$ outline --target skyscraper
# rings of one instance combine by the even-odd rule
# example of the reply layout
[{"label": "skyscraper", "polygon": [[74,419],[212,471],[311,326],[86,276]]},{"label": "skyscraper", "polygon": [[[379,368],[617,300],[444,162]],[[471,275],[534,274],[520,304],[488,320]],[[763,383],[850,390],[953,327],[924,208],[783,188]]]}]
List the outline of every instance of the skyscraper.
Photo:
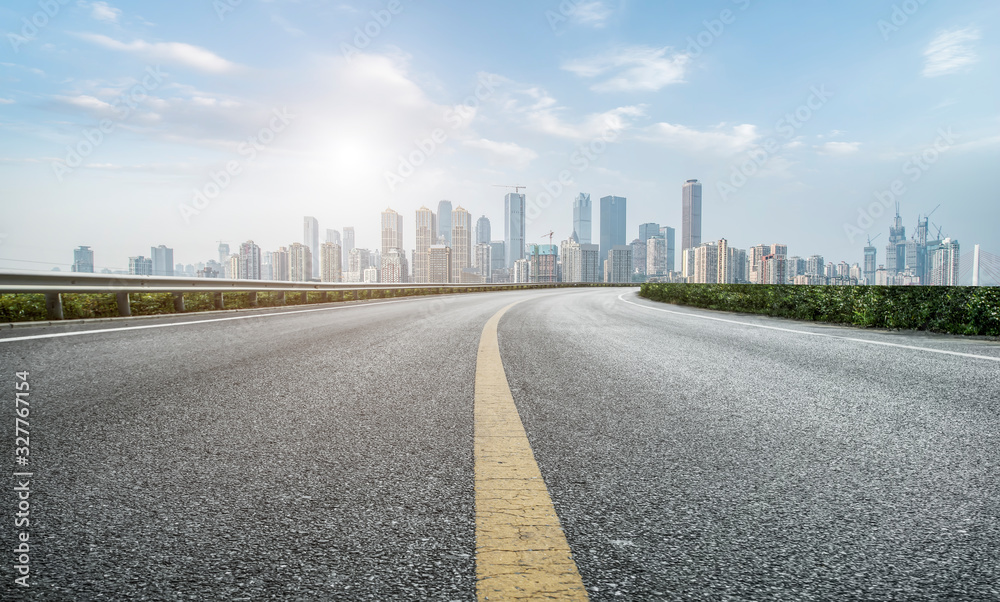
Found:
[{"label": "skyscraper", "polygon": [[933,251],[931,257],[931,286],[958,286],[960,271],[960,246],[958,241],[947,238],[942,241],[940,246]]},{"label": "skyscraper", "polygon": [[630,244],[632,248],[633,266],[632,274],[640,276],[646,276],[647,250],[647,243],[637,238],[633,240]]},{"label": "skyscraper", "polygon": [[[612,247],[608,251],[608,258],[604,261],[605,271],[605,282],[614,283],[631,283],[632,261],[632,247],[628,245],[617,245]],[[603,229],[603,217],[602,219],[602,231]]]},{"label": "skyscraper", "polygon": [[333,243],[339,246],[342,244],[341,235],[339,231],[335,229],[326,229],[325,242],[329,243]]},{"label": "skyscraper", "polygon": [[616,246],[626,245],[626,201],[625,197],[608,196],[600,198],[600,243],[601,261],[607,259],[610,249]]},{"label": "skyscraper", "polygon": [[364,281],[364,273],[371,265],[371,254],[369,250],[364,248],[355,248],[351,250],[348,260],[348,269],[346,277],[346,281],[356,283]]},{"label": "skyscraper", "polygon": [[476,227],[476,234],[475,243],[476,245],[485,244],[489,244],[491,241],[491,224],[489,219],[484,215],[477,220]]},{"label": "skyscraper", "polygon": [[381,255],[380,262],[381,267],[380,274],[380,280],[384,283],[404,283],[408,281],[408,263],[406,259],[406,255],[404,249],[391,249]]},{"label": "skyscraper", "polygon": [[74,250],[74,262],[72,268],[72,272],[85,273],[94,273],[94,265],[93,252],[89,246],[81,246]]},{"label": "skyscraper", "polygon": [[157,276],[174,276],[173,249],[162,245],[156,247],[151,247],[152,275]]},{"label": "skyscraper", "polygon": [[299,243],[293,243],[289,249],[289,254],[290,280],[294,282],[306,282],[311,280],[313,276],[312,272],[313,260],[311,252],[307,245]]},{"label": "skyscraper", "polygon": [[382,255],[393,249],[403,249],[403,217],[391,208],[387,208],[382,214],[381,223],[381,249]]},{"label": "skyscraper", "polygon": [[272,280],[286,282],[291,280],[290,273],[290,254],[287,247],[280,247],[278,250],[272,253]]},{"label": "skyscraper", "polygon": [[446,245],[452,246],[452,213],[453,209],[451,201],[445,200],[441,200],[438,205],[437,217],[438,229],[435,239],[435,244],[443,236]]},{"label": "skyscraper", "polygon": [[458,283],[462,282],[462,272],[471,266],[472,237],[471,220],[471,214],[459,205],[451,214],[452,229],[451,242],[452,240],[451,275],[451,282]]},{"label": "skyscraper", "polygon": [[577,236],[577,241],[581,244],[590,244],[592,241],[592,206],[590,194],[585,193],[581,193],[574,199],[573,206],[573,228]]},{"label": "skyscraper", "polygon": [[711,242],[699,245],[693,249],[694,257],[694,273],[691,282],[698,283],[718,283],[719,265],[719,248],[716,243]]},{"label": "skyscraper", "polygon": [[661,228],[659,224],[655,223],[647,223],[639,225],[639,240],[644,243],[650,238],[656,236],[660,236],[660,232]]},{"label": "skyscraper", "polygon": [[505,240],[506,266],[510,268],[514,267],[514,262],[525,258],[526,205],[525,195],[521,194],[510,193],[505,196],[505,208],[504,212],[505,222]]},{"label": "skyscraper", "polygon": [[306,216],[304,219],[303,242],[309,249],[311,254],[312,264],[311,272],[314,276],[319,274],[319,225],[318,220],[314,217]]},{"label": "skyscraper", "polygon": [[903,226],[901,217],[899,213],[899,206],[897,202],[895,219],[893,224],[890,228],[890,238],[886,250],[886,261],[885,265],[888,275],[891,276],[903,272],[906,266],[906,241],[905,226]]},{"label": "skyscraper", "polygon": [[342,281],[342,265],[341,248],[339,244],[331,242],[326,242],[321,247],[320,270],[320,281],[326,283],[336,283]]},{"label": "skyscraper", "polygon": [[670,227],[662,226],[660,229],[660,235],[664,238],[666,246],[665,272],[674,272],[676,269],[676,262],[675,229]]},{"label": "skyscraper", "polygon": [[238,279],[261,280],[261,251],[259,246],[255,244],[253,240],[248,240],[240,246],[238,275]]},{"label": "skyscraper", "polygon": [[501,270],[506,268],[506,253],[505,251],[506,245],[505,241],[490,241],[491,251],[491,263],[492,261],[491,271]]},{"label": "skyscraper", "polygon": [[870,285],[875,285],[875,274],[877,267],[877,248],[870,244],[868,244],[864,249],[864,273],[865,284]]},{"label": "skyscraper", "polygon": [[682,234],[681,249],[695,248],[701,244],[702,228],[702,186],[697,179],[686,181],[683,187],[682,196]]},{"label": "skyscraper", "polygon": [[666,240],[661,236],[657,235],[646,241],[647,253],[646,275],[649,277],[656,277],[665,275],[667,271],[666,266]]},{"label": "skyscraper", "polygon": [[476,244],[473,250],[473,266],[479,275],[483,276],[485,282],[492,282],[492,245],[488,243]]},{"label": "skyscraper", "polygon": [[447,283],[451,282],[452,260],[452,248],[446,245],[432,245],[428,251],[428,265],[429,277],[428,281],[431,283]]},{"label": "skyscraper", "polygon": [[153,264],[152,260],[143,256],[129,257],[129,275],[145,275],[147,276],[152,275],[153,268]]},{"label": "skyscraper", "polygon": [[342,252],[344,264],[344,271],[348,271],[349,254],[355,247],[355,227],[343,227],[343,237]]},{"label": "skyscraper", "polygon": [[437,221],[434,212],[424,206],[416,211],[416,246],[414,254],[414,264],[413,271],[415,283],[430,283],[430,276],[429,252],[430,247],[436,244],[438,234]]},{"label": "skyscraper", "polygon": [[219,264],[224,265],[228,260],[230,256],[230,248],[228,244],[220,242],[218,249],[219,259]]}]

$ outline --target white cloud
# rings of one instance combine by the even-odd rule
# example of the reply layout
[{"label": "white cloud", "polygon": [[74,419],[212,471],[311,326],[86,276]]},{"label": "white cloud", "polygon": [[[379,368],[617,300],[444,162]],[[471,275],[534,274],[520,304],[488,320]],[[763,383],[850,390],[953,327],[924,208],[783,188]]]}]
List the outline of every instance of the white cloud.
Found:
[{"label": "white cloud", "polygon": [[824,144],[816,147],[819,153],[832,156],[844,156],[854,154],[860,150],[861,144],[860,142],[828,142]]},{"label": "white cloud", "polygon": [[0,104],[14,104],[15,102],[14,100],[0,97]]},{"label": "white cloud", "polygon": [[939,34],[930,44],[924,53],[926,59],[923,73],[924,77],[936,77],[955,73],[967,68],[978,61],[978,57],[973,46],[981,37],[979,29],[971,28],[953,29]]},{"label": "white cloud", "polygon": [[[91,17],[97,20],[109,22],[113,23],[117,23],[122,12],[121,10],[110,6],[105,2],[98,1],[90,3],[91,13]],[[86,2],[81,2],[81,6],[86,6]]]},{"label": "white cloud", "polygon": [[711,130],[701,131],[684,126],[661,122],[646,129],[641,138],[651,142],[655,142],[681,150],[708,152],[721,155],[734,155],[748,150],[753,147],[759,137],[756,125],[744,124],[734,126],[727,131],[723,124]]},{"label": "white cloud", "polygon": [[506,165],[521,169],[528,167],[532,161],[538,158],[538,154],[534,151],[512,142],[501,142],[480,138],[481,139],[465,141],[464,146],[485,151],[493,164]]},{"label": "white cloud", "polygon": [[282,28],[285,32],[295,37],[303,37],[306,35],[304,31],[295,27],[288,21],[284,18],[278,15],[272,15],[270,21]]},{"label": "white cloud", "polygon": [[152,43],[141,40],[136,40],[130,43],[125,43],[100,34],[81,33],[79,37],[103,47],[114,50],[131,53],[141,57],[145,60],[180,64],[211,73],[221,73],[233,71],[240,66],[219,56],[206,49],[184,43],[172,42]]},{"label": "white cloud", "polygon": [[607,21],[614,12],[612,8],[608,7],[605,2],[598,0],[592,0],[588,1],[580,1],[570,12],[570,16],[574,23],[589,26],[596,28],[603,28]]},{"label": "white cloud", "polygon": [[603,92],[626,91],[655,91],[672,84],[682,83],[691,57],[682,53],[674,53],[670,47],[656,48],[644,46],[633,46],[617,49],[605,55],[591,58],[572,61],[564,64],[563,69],[584,78],[595,78],[609,75],[609,78],[592,86],[591,90]]}]

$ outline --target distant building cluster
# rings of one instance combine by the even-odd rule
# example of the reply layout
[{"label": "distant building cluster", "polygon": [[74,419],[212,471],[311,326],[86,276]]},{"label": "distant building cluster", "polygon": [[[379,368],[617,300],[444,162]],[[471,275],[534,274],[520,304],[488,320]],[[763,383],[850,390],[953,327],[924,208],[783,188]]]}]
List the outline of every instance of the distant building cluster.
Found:
[{"label": "distant building cluster", "polygon": [[[484,215],[474,221],[469,211],[446,200],[439,201],[435,211],[424,206],[415,211],[415,247],[404,249],[404,217],[389,207],[381,215],[381,247],[375,250],[355,247],[355,228],[326,229],[321,243],[319,221],[314,217],[304,216],[302,241],[265,252],[250,239],[232,250],[227,242],[219,242],[218,258],[194,265],[173,264],[173,249],[161,245],[150,249],[150,256],[130,256],[128,274],[137,275],[335,283],[543,283],[566,282],[593,283],[677,282],[735,284],[858,285],[959,285],[961,249],[957,240],[931,236],[929,216],[919,217],[915,236],[907,240],[898,208],[881,265],[871,238],[864,250],[864,265],[827,262],[822,255],[790,256],[787,244],[762,244],[745,250],[732,247],[726,238],[702,242],[702,184],[694,179],[684,182],[681,192],[682,219],[679,248],[674,228],[651,222],[640,224],[637,238],[627,242],[627,198],[612,195],[599,198],[599,229],[595,240],[592,226],[593,206],[590,194],[580,193],[573,201],[573,229],[570,237],[559,244],[532,244],[526,239],[527,198],[518,191],[504,195],[503,238],[495,241],[490,220]],[[94,252],[83,245],[74,251],[73,272],[94,272]]]}]

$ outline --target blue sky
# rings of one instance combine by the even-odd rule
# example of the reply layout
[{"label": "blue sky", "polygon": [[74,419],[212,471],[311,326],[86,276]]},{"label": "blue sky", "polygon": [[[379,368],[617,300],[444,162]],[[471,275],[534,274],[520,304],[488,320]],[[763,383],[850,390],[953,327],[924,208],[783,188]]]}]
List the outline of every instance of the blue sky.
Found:
[{"label": "blue sky", "polygon": [[0,52],[0,269],[67,269],[76,245],[91,245],[98,267],[119,268],[159,243],[175,248],[175,261],[193,264],[216,256],[217,241],[254,240],[268,251],[302,239],[302,215],[316,216],[322,229],[355,226],[359,246],[378,247],[379,213],[388,205],[405,215],[405,245],[413,247],[414,210],[447,199],[493,221],[494,239],[502,236],[503,183],[527,185],[530,240],[540,242],[551,229],[559,241],[571,234],[572,198],[579,192],[628,197],[629,240],[645,221],[680,227],[681,184],[694,177],[704,183],[704,239],[726,238],[738,248],[781,241],[795,255],[861,262],[865,237],[888,231],[893,187],[910,234],[919,215],[942,205],[930,219],[969,250],[974,243],[1000,254],[1000,199],[988,179],[1000,159],[1000,103],[997,32],[1000,16],[994,1],[816,2],[721,0],[694,3],[597,0],[479,2],[300,0],[182,0],[169,3],[46,0],[5,3],[0,10],[4,38]]}]

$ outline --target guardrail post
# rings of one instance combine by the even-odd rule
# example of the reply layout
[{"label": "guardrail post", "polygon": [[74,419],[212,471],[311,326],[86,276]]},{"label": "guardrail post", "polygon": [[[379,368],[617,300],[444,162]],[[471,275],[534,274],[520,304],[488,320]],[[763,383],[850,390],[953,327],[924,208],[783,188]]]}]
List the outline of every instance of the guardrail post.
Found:
[{"label": "guardrail post", "polygon": [[319,302],[322,303],[327,303],[328,301],[328,293],[327,291],[323,291],[320,293],[320,297]]},{"label": "guardrail post", "polygon": [[173,293],[174,303],[174,308],[176,312],[181,313],[185,312],[185,303],[183,293],[179,292]]},{"label": "guardrail post", "polygon": [[131,310],[130,306],[129,293],[125,292],[116,293],[116,301],[120,317],[127,317],[131,316]]},{"label": "guardrail post", "polygon": [[250,308],[255,308],[259,306],[258,299],[258,293],[255,291],[251,292],[248,292],[248,304]]},{"label": "guardrail post", "polygon": [[276,293],[274,298],[277,305],[285,305],[286,301],[286,295],[285,291],[281,291]]},{"label": "guardrail post", "polygon": [[63,309],[61,295],[60,293],[45,293],[46,309],[47,318],[50,320],[60,320],[64,319]]},{"label": "guardrail post", "polygon": [[225,309],[223,294],[222,292],[214,293],[214,304],[216,310],[221,310]]}]

